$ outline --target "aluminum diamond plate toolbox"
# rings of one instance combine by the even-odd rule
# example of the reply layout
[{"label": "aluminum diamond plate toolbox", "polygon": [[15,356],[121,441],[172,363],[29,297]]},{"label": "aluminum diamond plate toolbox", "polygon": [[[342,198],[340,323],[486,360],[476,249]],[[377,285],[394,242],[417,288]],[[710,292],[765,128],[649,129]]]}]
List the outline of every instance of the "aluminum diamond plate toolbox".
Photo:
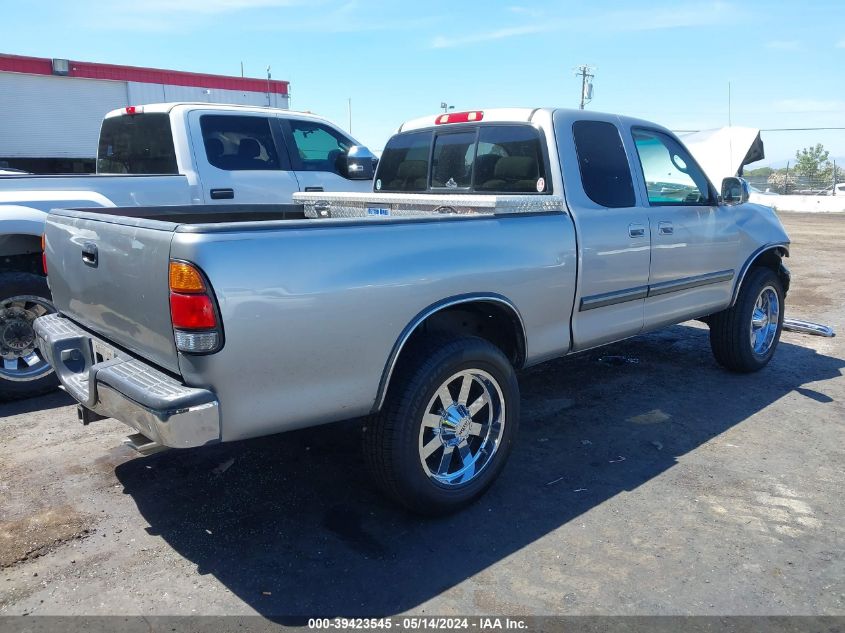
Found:
[{"label": "aluminum diamond plate toolbox", "polygon": [[566,209],[562,198],[545,195],[474,195],[452,194],[437,195],[423,194],[356,193],[348,192],[335,193],[318,192],[294,193],[294,200],[303,204],[306,218],[348,218],[363,217],[377,219],[392,217],[425,217],[434,214],[463,215],[492,215],[522,213],[539,213],[562,212]]}]

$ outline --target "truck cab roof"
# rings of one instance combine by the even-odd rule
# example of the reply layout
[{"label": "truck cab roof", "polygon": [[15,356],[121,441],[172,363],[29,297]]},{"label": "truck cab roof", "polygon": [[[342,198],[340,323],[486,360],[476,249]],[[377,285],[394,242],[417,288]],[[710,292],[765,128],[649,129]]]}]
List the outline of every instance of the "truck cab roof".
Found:
[{"label": "truck cab roof", "polygon": [[534,108],[520,107],[518,108],[495,108],[433,114],[413,119],[402,124],[396,132],[400,133],[430,128],[451,123],[522,123],[557,120],[562,116],[567,120],[574,121],[584,119],[611,121],[619,123],[626,127],[646,127],[674,135],[670,130],[652,122],[632,117],[610,113],[570,108],[540,107]]},{"label": "truck cab roof", "polygon": [[307,112],[296,111],[278,108],[265,107],[250,105],[226,104],[219,104],[203,102],[163,102],[118,108],[107,113],[104,118],[109,118],[123,116],[129,114],[158,113],[170,113],[175,110],[185,111],[185,112],[199,109],[224,112],[265,112],[293,118],[306,119],[332,123],[323,117]]}]

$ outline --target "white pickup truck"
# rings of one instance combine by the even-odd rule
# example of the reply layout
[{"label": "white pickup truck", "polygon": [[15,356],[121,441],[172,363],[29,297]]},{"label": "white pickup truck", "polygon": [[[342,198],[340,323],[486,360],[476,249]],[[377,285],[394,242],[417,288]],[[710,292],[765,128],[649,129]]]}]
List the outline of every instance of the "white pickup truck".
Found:
[{"label": "white pickup truck", "polygon": [[41,240],[47,211],[57,207],[107,207],[185,205],[277,204],[290,202],[294,191],[370,191],[375,160],[371,153],[331,122],[309,114],[260,107],[186,103],[169,103],[127,107],[107,114],[102,124],[97,155],[97,174],[50,176],[0,175],[0,396],[0,400],[37,395],[57,385],[51,369],[36,347],[31,324],[36,317],[54,311],[44,275]]}]

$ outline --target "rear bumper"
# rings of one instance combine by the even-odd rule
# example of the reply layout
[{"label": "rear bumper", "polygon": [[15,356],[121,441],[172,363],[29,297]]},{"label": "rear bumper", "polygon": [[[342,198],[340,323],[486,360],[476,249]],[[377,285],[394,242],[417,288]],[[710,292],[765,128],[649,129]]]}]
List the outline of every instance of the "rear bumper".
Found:
[{"label": "rear bumper", "polygon": [[[53,368],[66,391],[82,405],[100,415],[117,419],[162,446],[177,448],[195,447],[220,441],[220,425],[219,404],[214,393],[208,390],[189,387],[170,376],[115,348],[84,330],[68,319],[58,314],[52,314],[37,319],[34,326],[40,350]],[[104,350],[115,357],[106,360],[95,357],[94,344],[100,352]]]}]

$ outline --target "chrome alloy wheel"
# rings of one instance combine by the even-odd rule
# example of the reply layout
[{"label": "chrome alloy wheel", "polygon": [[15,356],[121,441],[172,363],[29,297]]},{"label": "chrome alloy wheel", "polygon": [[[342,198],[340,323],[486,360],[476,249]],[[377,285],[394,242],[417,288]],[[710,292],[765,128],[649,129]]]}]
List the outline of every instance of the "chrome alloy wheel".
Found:
[{"label": "chrome alloy wheel", "polygon": [[777,334],[780,312],[780,305],[777,291],[771,286],[765,286],[758,296],[752,314],[750,326],[750,340],[753,352],[761,356],[766,354],[771,348]]},{"label": "chrome alloy wheel", "polygon": [[3,362],[0,366],[0,377],[13,381],[26,381],[38,379],[50,373],[52,369],[37,349],[33,323],[36,318],[55,311],[54,307],[44,298],[30,295],[21,295],[0,300],[0,358]]},{"label": "chrome alloy wheel", "polygon": [[500,386],[492,376],[484,371],[472,369],[459,372],[447,379],[437,390],[425,410],[419,436],[419,456],[424,470],[430,479],[443,486],[453,487],[465,485],[474,479],[491,462],[499,447],[505,426],[505,403]]}]

